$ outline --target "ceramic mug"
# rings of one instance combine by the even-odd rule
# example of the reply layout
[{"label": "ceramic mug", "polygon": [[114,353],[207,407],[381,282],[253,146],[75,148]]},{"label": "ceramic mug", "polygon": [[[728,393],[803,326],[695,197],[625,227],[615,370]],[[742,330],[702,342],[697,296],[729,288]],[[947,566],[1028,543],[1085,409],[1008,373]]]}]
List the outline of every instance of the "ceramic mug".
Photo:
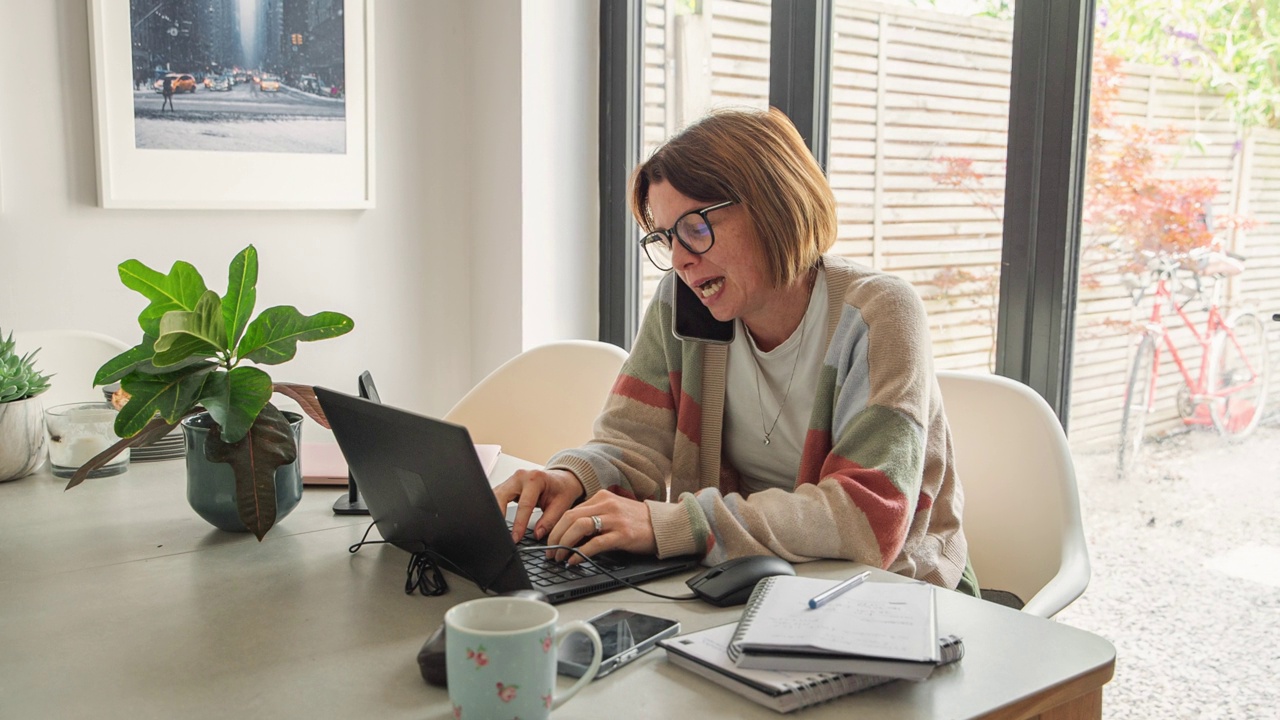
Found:
[{"label": "ceramic mug", "polygon": [[[465,602],[451,608],[445,615],[447,684],[454,717],[465,719],[521,718],[525,720],[549,718],[551,711],[564,703],[595,677],[602,655],[599,635],[594,627],[584,621],[573,621],[557,627],[558,611],[549,604],[532,599],[509,597],[488,597]],[[573,632],[583,633],[590,639],[594,652],[592,661],[583,677],[561,694],[555,694],[558,647]]]}]

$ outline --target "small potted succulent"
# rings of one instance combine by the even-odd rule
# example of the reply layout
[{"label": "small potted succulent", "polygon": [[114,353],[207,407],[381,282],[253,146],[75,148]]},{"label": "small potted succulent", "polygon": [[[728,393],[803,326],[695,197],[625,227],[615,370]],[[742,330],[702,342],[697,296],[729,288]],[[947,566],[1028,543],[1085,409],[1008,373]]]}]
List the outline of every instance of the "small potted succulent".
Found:
[{"label": "small potted succulent", "polygon": [[116,417],[115,433],[123,439],[85,464],[71,477],[67,490],[79,484],[95,469],[127,447],[140,447],[159,439],[181,423],[186,440],[188,500],[201,517],[223,530],[248,530],[261,539],[273,524],[298,504],[303,486],[297,462],[301,416],[279,411],[269,400],[276,391],[292,398],[319,424],[328,427],[311,386],[275,382],[258,366],[282,364],[295,356],[298,342],[334,338],[353,330],[353,320],[335,311],[306,316],[291,306],[271,306],[253,318],[258,270],[257,251],[251,244],[232,260],[225,296],[208,289],[198,271],[188,263],[175,261],[167,276],[133,259],[118,266],[122,283],[151,301],[138,317],[143,341],[101,366],[94,381],[97,386],[119,381],[128,398]]},{"label": "small potted succulent", "polygon": [[21,478],[35,471],[44,462],[46,446],[42,404],[39,395],[49,388],[49,376],[43,375],[36,367],[34,361],[39,349],[18,356],[12,331],[7,338],[0,333],[0,375],[0,482]]}]

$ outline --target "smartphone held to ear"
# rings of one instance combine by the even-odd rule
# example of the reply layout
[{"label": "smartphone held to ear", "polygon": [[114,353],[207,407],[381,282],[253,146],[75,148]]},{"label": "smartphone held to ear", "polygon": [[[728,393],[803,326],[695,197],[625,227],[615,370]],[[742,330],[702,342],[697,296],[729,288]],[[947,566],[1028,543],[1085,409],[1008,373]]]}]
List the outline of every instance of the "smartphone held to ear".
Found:
[{"label": "smartphone held to ear", "polygon": [[[620,609],[614,609],[588,620],[599,633],[603,650],[601,663],[595,678],[604,676],[654,648],[659,640],[674,636],[680,632],[680,624],[676,621]],[[592,659],[593,648],[584,635],[577,633],[569,636],[559,648],[558,663],[558,672],[563,675],[582,677]]]},{"label": "smartphone held to ear", "polygon": [[722,344],[730,344],[734,338],[734,323],[730,321],[721,321],[716,319],[688,285],[676,276],[674,280],[675,288],[675,298],[673,318],[673,333],[677,339]]}]

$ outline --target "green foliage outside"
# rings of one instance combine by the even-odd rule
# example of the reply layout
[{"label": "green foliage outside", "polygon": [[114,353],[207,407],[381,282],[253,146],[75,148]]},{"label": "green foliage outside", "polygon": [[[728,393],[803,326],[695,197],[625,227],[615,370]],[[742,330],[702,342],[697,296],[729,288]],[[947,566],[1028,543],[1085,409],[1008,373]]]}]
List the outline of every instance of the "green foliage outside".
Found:
[{"label": "green foliage outside", "polygon": [[[1280,127],[1280,0],[1099,0],[1096,11],[1095,34],[1111,51],[1127,62],[1174,68],[1180,76],[1207,91],[1223,95],[1232,119],[1244,126]],[[1012,0],[908,0],[912,5],[944,11],[961,11],[973,16],[1012,21],[1016,3]]]},{"label": "green foliage outside", "polygon": [[1100,2],[1097,11],[1097,32],[1112,51],[1127,61],[1175,68],[1180,75],[1207,90],[1224,95],[1233,119],[1245,126],[1280,127],[1280,3],[1275,0],[1124,0],[1120,2]]}]

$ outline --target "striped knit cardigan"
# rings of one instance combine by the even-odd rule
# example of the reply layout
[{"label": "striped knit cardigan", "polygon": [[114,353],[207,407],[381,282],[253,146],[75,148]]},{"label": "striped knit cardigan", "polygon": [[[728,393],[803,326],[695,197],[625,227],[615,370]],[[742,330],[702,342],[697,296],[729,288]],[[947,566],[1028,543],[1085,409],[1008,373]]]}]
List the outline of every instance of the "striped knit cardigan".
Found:
[{"label": "striped knit cardigan", "polygon": [[596,423],[594,439],[585,446],[556,454],[547,467],[568,469],[580,479],[589,497],[602,489],[648,502],[660,557],[699,553],[707,566],[748,554],[774,554],[792,562],[841,557],[955,589],[967,565],[967,545],[961,526],[963,495],[953,467],[951,439],[932,366],[931,346],[923,306],[913,288],[903,280],[827,255],[828,342],[794,490],[771,489],[743,497],[738,491],[738,474],[721,455],[727,346],[681,341],[671,334],[675,276],[670,273],[661,281],[632,350]]}]

